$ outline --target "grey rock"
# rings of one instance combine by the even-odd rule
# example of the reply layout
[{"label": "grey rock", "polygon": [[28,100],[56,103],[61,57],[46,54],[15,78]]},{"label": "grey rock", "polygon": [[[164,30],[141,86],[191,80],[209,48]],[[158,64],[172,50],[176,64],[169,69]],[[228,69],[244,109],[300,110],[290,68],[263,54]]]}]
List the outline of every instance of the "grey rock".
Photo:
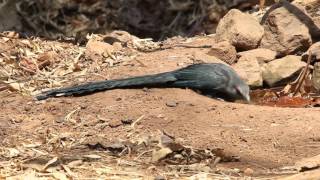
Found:
[{"label": "grey rock", "polygon": [[262,72],[262,71],[258,62],[256,58],[252,56],[241,56],[238,61],[233,67],[235,70],[244,81],[251,87],[259,87],[263,85]]},{"label": "grey rock", "polygon": [[175,107],[179,104],[177,102],[173,101],[169,101],[165,104],[169,107]]},{"label": "grey rock", "polygon": [[263,80],[271,87],[279,84],[280,83],[288,83],[286,82],[282,82],[288,79],[294,77],[306,64],[305,62],[301,61],[301,57],[299,56],[289,55],[284,57],[270,62],[262,66],[262,70]]}]

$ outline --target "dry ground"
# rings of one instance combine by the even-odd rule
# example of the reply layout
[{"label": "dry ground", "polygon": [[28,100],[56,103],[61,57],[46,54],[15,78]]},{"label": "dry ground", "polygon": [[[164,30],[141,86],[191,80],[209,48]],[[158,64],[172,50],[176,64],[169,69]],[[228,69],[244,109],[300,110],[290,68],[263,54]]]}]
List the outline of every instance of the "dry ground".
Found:
[{"label": "dry ground", "polygon": [[[66,97],[50,99],[38,102],[30,96],[6,90],[0,92],[0,143],[1,147],[0,166],[0,177],[17,176],[17,180],[22,177],[35,177],[64,179],[65,174],[69,177],[120,179],[147,178],[152,179],[158,175],[165,177],[178,179],[195,175],[203,177],[210,177],[218,179],[230,179],[249,176],[257,177],[274,177],[285,174],[281,167],[290,166],[302,158],[315,156],[319,153],[320,137],[320,109],[314,108],[283,108],[260,106],[250,104],[228,103],[206,97],[190,90],[180,89],[132,89],[128,90],[113,90],[80,97]],[[220,162],[214,170],[207,171],[201,168],[183,169],[166,165],[156,165],[143,160],[137,161],[137,155],[112,156],[104,150],[85,147],[81,146],[87,141],[102,143],[119,139],[126,140],[157,134],[160,129],[181,140],[182,144],[199,149],[207,149],[222,148],[227,156],[241,157],[239,162]],[[104,68],[98,72],[99,76],[86,75],[92,80],[118,78],[167,71],[172,70],[193,62],[194,53],[203,49],[174,48],[150,53],[136,52],[136,56],[130,61],[123,62],[111,67]],[[57,172],[45,173],[31,165],[23,166],[24,163],[39,157],[44,157],[42,166],[55,164],[57,156],[62,162],[60,164],[68,164],[68,168],[63,167]],[[134,126],[122,124],[121,120],[140,120]],[[141,159],[148,159],[147,155],[140,151]],[[89,156],[89,160],[79,160],[80,155],[81,158]],[[69,85],[76,83],[71,81],[63,83]],[[61,43],[66,47],[72,45]],[[49,42],[43,42],[45,47]],[[69,163],[78,163],[76,166]],[[65,48],[65,52],[71,49]],[[67,59],[68,53],[64,53]]]}]

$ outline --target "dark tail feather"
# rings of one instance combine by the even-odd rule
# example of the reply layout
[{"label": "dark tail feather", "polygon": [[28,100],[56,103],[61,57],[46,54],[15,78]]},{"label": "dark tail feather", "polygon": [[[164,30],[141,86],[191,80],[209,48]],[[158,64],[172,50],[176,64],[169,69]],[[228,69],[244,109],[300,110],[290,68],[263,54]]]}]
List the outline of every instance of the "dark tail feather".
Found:
[{"label": "dark tail feather", "polygon": [[74,95],[81,95],[93,93],[99,91],[121,88],[125,88],[146,87],[152,87],[165,85],[165,84],[176,81],[176,80],[175,76],[171,73],[162,73],[160,74],[143,76],[124,79],[114,80],[110,80],[94,82],[76,86],[64,88],[50,90],[42,93],[36,96],[37,101],[38,100],[42,100],[46,99],[50,97],[69,96]]}]

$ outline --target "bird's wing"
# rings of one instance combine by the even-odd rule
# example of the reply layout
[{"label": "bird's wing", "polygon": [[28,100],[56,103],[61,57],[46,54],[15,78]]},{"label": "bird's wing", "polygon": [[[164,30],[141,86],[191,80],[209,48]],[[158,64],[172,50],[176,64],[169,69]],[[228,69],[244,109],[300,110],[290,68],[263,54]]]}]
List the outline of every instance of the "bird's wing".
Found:
[{"label": "bird's wing", "polygon": [[193,66],[189,68],[185,68],[175,72],[175,76],[178,80],[173,83],[174,86],[179,87],[186,87],[196,89],[223,89],[226,84],[228,80],[228,77],[223,73],[221,68],[217,67],[218,68],[215,68],[211,66]]}]

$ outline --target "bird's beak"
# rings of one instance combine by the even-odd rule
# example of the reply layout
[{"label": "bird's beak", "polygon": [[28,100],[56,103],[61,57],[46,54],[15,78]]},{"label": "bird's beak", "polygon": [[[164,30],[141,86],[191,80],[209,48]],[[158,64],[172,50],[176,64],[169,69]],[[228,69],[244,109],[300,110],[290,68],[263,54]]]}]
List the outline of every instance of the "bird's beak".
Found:
[{"label": "bird's beak", "polygon": [[249,105],[250,101],[250,95],[248,94],[249,95],[244,95],[245,102],[246,101]]}]

